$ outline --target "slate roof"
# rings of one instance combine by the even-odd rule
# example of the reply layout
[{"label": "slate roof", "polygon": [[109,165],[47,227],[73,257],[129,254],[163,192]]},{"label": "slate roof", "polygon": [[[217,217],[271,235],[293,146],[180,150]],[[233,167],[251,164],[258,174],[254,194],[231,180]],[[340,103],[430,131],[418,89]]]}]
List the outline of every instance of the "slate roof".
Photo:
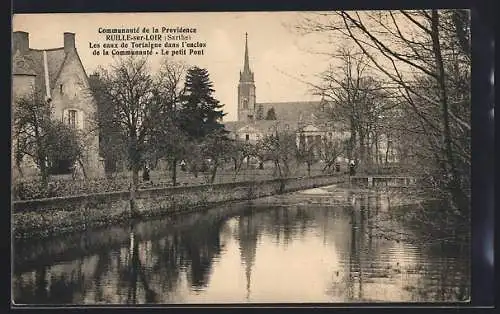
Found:
[{"label": "slate roof", "polygon": [[303,102],[289,102],[261,103],[256,105],[262,105],[264,109],[264,115],[267,114],[267,110],[273,107],[275,109],[277,120],[255,120],[250,122],[244,121],[232,121],[224,123],[226,129],[233,133],[248,125],[249,126],[256,129],[265,134],[276,128],[279,130],[298,130],[309,125],[312,125],[320,129],[327,130],[345,130],[347,126],[343,123],[333,122],[323,113],[322,106],[329,106],[328,102],[316,101]]},{"label": "slate roof", "polygon": [[30,75],[35,76],[36,74],[32,64],[31,59],[27,59],[24,55],[23,57],[18,50],[13,56],[13,69],[12,67],[13,74],[18,75]]},{"label": "slate roof", "polygon": [[47,56],[47,64],[49,76],[49,85],[51,90],[55,88],[55,83],[58,77],[66,57],[66,54],[63,47],[59,48],[49,49],[46,50],[30,49],[23,56],[18,49],[15,53],[13,68],[13,75],[36,75],[35,80],[36,90],[46,95],[45,73],[44,68],[44,50]]},{"label": "slate roof", "polygon": [[286,121],[293,121],[297,122],[301,117],[303,121],[310,119],[312,114],[321,109],[321,101],[302,101],[300,102],[285,102],[263,103],[258,103],[257,106],[262,105],[264,110],[264,117],[269,109],[274,108],[276,114],[277,120]]},{"label": "slate roof", "polygon": [[250,122],[240,121],[233,121],[224,123],[226,130],[234,133],[246,126],[253,128],[259,131],[264,134],[269,134],[275,132],[276,130],[281,131],[295,131],[299,129],[300,125],[295,121],[270,120],[255,120]]}]

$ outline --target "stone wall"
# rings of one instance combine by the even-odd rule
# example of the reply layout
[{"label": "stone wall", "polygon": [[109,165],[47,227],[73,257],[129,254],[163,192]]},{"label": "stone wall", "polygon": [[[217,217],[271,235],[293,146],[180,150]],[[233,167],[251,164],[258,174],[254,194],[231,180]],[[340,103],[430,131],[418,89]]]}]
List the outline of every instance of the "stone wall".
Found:
[{"label": "stone wall", "polygon": [[[95,194],[22,201],[14,201],[14,234],[16,238],[25,238],[46,236],[111,224],[130,219],[130,200],[128,191]],[[250,182],[241,182],[211,185],[187,186],[139,190],[137,195],[136,204],[139,211],[139,218],[159,216],[197,211],[214,205],[231,201],[245,200],[322,186],[337,183],[343,179],[337,176],[315,176],[317,177],[280,179]]]}]

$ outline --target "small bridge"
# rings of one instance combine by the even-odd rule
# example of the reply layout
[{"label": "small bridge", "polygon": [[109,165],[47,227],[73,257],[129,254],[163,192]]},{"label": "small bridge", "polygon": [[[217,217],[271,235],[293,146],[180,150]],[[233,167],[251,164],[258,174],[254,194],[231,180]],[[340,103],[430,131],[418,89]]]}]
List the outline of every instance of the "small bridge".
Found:
[{"label": "small bridge", "polygon": [[358,176],[351,176],[349,179],[350,184],[362,187],[412,187],[417,185],[418,178],[410,176],[391,176],[369,175],[360,175]]}]

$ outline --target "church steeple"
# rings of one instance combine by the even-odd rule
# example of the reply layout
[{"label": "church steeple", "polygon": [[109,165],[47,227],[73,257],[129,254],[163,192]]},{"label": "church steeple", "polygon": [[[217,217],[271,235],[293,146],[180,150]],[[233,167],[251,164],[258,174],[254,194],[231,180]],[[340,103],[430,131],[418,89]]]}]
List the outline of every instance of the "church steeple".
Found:
[{"label": "church steeple", "polygon": [[254,77],[253,73],[250,69],[249,61],[248,40],[248,33],[245,33],[245,46],[244,61],[243,72],[240,72],[240,81],[243,82],[254,82]]},{"label": "church steeple", "polygon": [[238,121],[252,121],[255,119],[256,111],[256,102],[254,77],[254,73],[251,71],[249,61],[248,37],[248,33],[245,33],[245,47],[244,58],[243,71],[240,71],[240,78],[238,88]]}]

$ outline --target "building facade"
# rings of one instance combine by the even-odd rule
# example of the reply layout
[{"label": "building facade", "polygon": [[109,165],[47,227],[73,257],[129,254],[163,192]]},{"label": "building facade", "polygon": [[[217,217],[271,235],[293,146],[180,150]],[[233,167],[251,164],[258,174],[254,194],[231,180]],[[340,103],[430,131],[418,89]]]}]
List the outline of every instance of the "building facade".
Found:
[{"label": "building facade", "polygon": [[[96,177],[104,175],[102,161],[99,155],[99,137],[95,122],[96,102],[90,90],[88,78],[75,46],[75,34],[66,32],[63,36],[64,42],[64,47],[41,50],[30,48],[29,39],[29,33],[18,31],[13,33],[13,42],[12,53],[13,59],[12,106],[16,106],[16,101],[22,97],[35,97],[35,93],[44,97],[43,101],[52,107],[52,114],[53,118],[61,121],[76,129],[83,141],[85,151],[82,162],[85,173],[88,177]],[[22,169],[21,173],[30,174],[37,172],[36,165],[25,156],[21,164]],[[66,173],[76,165],[66,165],[64,161],[58,161],[62,166],[52,174]],[[19,175],[18,167],[13,167],[14,176]],[[15,145],[12,145],[13,155],[15,150]],[[14,137],[11,142],[17,142]]]},{"label": "building facade", "polygon": [[[316,152],[323,143],[331,141],[341,141],[347,138],[349,134],[344,127],[339,124],[334,124],[326,118],[322,116],[329,103],[325,101],[306,101],[282,102],[268,103],[270,102],[257,103],[256,98],[256,87],[254,74],[250,67],[248,43],[248,36],[246,33],[243,67],[243,71],[240,71],[240,77],[238,87],[238,111],[237,115],[238,121],[224,122],[226,129],[230,131],[233,138],[254,143],[266,136],[280,132],[290,132],[296,135],[297,145],[301,145],[307,147],[315,146]],[[266,120],[265,118],[271,109],[274,113],[275,119],[271,120]]]},{"label": "building facade", "polygon": [[[333,122],[328,113],[335,109],[332,103],[324,100],[316,101],[268,102],[259,103],[256,99],[256,90],[255,77],[250,65],[248,43],[248,36],[246,33],[243,67],[243,71],[240,71],[240,77],[238,87],[238,111],[237,115],[238,121],[224,122],[226,129],[230,131],[233,138],[254,143],[266,136],[281,132],[290,132],[295,134],[298,148],[306,148],[319,157],[322,149],[326,150],[334,148],[334,143],[340,143],[349,139],[351,134],[347,123]],[[378,137],[378,143],[369,145],[372,149],[371,155],[373,159],[372,163],[384,164],[399,162],[399,158],[395,149],[395,145],[384,133]],[[271,109],[274,113],[274,120],[266,120],[267,114]],[[340,161],[348,161],[345,153],[344,156],[339,157]],[[352,158],[357,158],[356,147],[354,149]]]}]

